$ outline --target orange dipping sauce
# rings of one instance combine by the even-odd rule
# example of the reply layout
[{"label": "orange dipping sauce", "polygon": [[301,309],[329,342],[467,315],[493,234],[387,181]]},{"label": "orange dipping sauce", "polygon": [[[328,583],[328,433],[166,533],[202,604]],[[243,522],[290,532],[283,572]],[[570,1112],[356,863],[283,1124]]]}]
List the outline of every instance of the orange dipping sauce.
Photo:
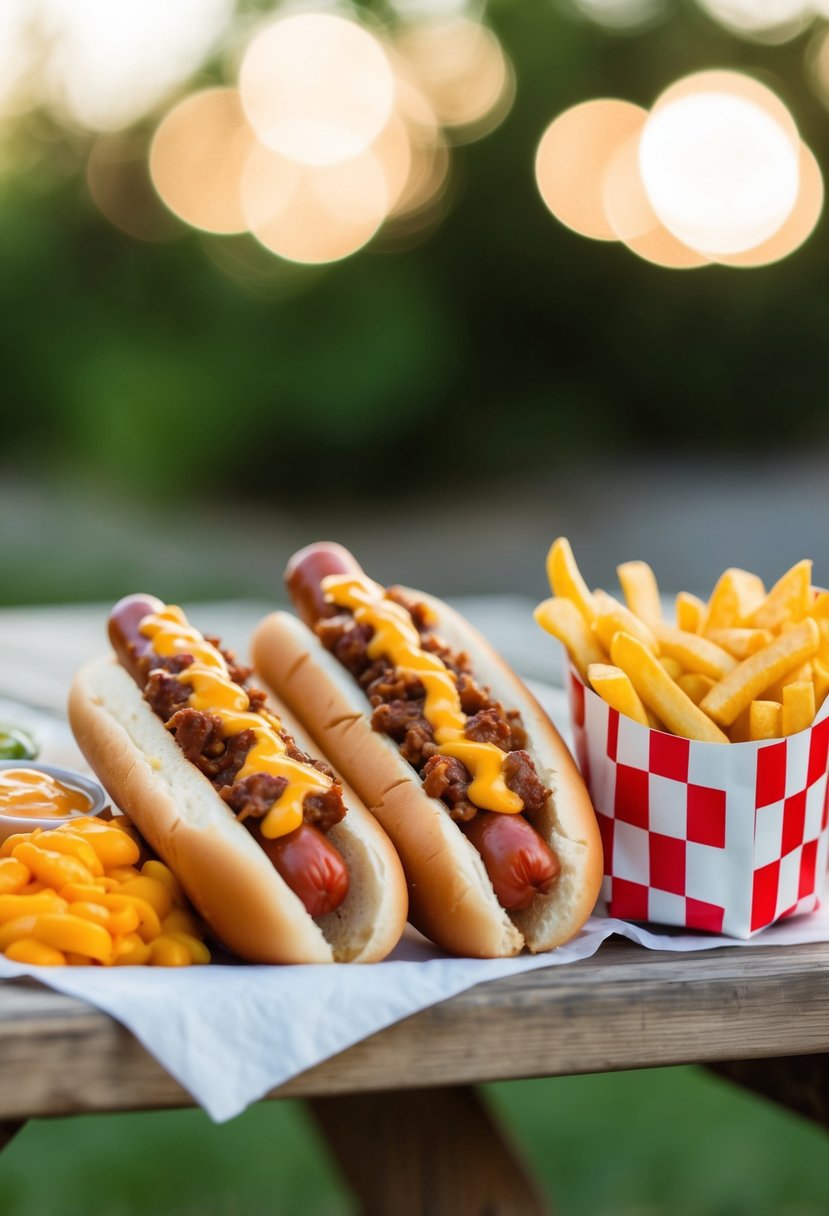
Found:
[{"label": "orange dipping sauce", "polygon": [[20,767],[0,770],[0,814],[16,817],[49,818],[67,818],[88,814],[93,806],[89,796],[79,789],[66,785],[48,773]]}]

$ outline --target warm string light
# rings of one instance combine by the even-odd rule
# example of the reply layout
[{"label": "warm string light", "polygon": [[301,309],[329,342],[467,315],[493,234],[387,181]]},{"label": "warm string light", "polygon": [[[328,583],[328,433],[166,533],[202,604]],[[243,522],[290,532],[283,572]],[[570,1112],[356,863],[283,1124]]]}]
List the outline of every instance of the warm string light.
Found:
[{"label": "warm string light", "polygon": [[[778,45],[796,38],[818,17],[829,15],[827,0],[697,0],[698,7],[710,20],[737,37],[759,44]],[[563,0],[567,9],[607,29],[623,32],[640,30],[666,19],[672,10],[667,0]]]},{"label": "warm string light", "polygon": [[570,0],[570,4],[578,13],[600,25],[612,30],[625,31],[639,30],[656,22],[666,16],[667,6],[666,0]]},{"label": "warm string light", "polygon": [[799,150],[780,125],[760,108],[740,98],[719,93],[703,92],[680,98],[651,113],[639,140],[639,165],[646,194],[661,222],[676,238],[693,249],[711,255],[742,253],[759,245],[779,229],[793,210],[799,191]]},{"label": "warm string light", "polygon": [[699,5],[707,15],[732,33],[754,42],[770,44],[780,44],[791,40],[801,33],[813,19],[816,13],[815,0],[698,0]]},{"label": "warm string light", "polygon": [[546,129],[538,148],[535,168],[537,184],[546,205],[561,222],[582,235],[596,239],[613,241],[618,239],[603,199],[603,181],[616,150],[633,135],[641,132],[648,114],[642,107],[623,101],[603,99],[583,103],[573,107],[561,115]]},{"label": "warm string light", "polygon": [[715,70],[686,77],[665,90],[649,112],[622,100],[604,99],[576,105],[553,121],[542,136],[536,160],[536,181],[546,206],[565,226],[594,239],[622,241],[636,255],[664,267],[686,270],[715,262],[736,267],[765,265],[788,256],[808,238],[819,218],[824,198],[820,167],[800,139],[794,119],[780,99],[758,81],[738,73]]},{"label": "warm string light", "polygon": [[255,141],[245,118],[238,92],[231,88],[215,88],[201,91],[186,98],[169,112],[155,132],[149,154],[150,173],[158,194],[172,212],[185,222],[206,232],[228,234],[244,232],[248,227],[237,185]]},{"label": "warm string light", "polygon": [[[502,122],[514,99],[514,72],[494,32],[470,16],[468,0],[391,0],[395,26],[382,30],[346,13],[301,11],[268,19],[255,28],[239,58],[238,87],[202,89],[168,111],[151,140],[149,173],[158,196],[183,223],[217,237],[252,232],[262,247],[288,260],[313,263],[337,260],[362,247],[381,230],[390,234],[385,247],[423,237],[447,211],[454,145],[480,138]],[[784,104],[759,82],[737,72],[701,72],[667,89],[647,114],[637,106],[608,99],[575,108],[551,124],[537,153],[537,185],[551,211],[575,230],[596,239],[621,241],[640,256],[666,266],[761,265],[786,256],[809,237],[824,202],[821,172]],[[85,174],[91,197],[107,220],[138,240],[166,240],[180,230],[147,189],[144,137],[127,129],[159,105],[225,41],[234,23],[235,0],[46,0],[4,0],[0,21],[0,115],[12,117],[40,105],[68,125],[96,132]],[[696,0],[708,17],[740,38],[768,44],[783,43],[815,25],[806,58],[809,81],[829,109],[829,0]],[[636,31],[667,16],[668,0],[562,0],[571,12],[615,31]]]},{"label": "warm string light", "polygon": [[394,103],[394,78],[390,63],[379,41],[369,31],[342,17],[321,13],[304,13],[268,24],[253,38],[244,55],[239,74],[239,91],[245,114],[260,143],[296,163],[319,167],[346,161],[363,153],[380,133],[392,114]]},{"label": "warm string light", "polygon": [[68,124],[96,131],[118,131],[136,122],[166,99],[181,82],[196,71],[230,28],[234,13],[233,0],[99,0],[28,0],[29,44],[32,58],[29,69],[41,92],[38,99]]},{"label": "warm string light", "polygon": [[417,18],[384,37],[343,16],[311,11],[272,20],[255,32],[241,58],[238,88],[209,88],[184,99],[165,116],[155,133],[150,152],[150,169],[157,192],[172,212],[191,226],[212,234],[250,232],[263,247],[288,261],[315,264],[337,261],[364,247],[384,226],[411,236],[432,223],[445,189],[451,161],[449,137],[454,144],[483,136],[503,119],[512,101],[513,72],[493,32],[466,17]]}]

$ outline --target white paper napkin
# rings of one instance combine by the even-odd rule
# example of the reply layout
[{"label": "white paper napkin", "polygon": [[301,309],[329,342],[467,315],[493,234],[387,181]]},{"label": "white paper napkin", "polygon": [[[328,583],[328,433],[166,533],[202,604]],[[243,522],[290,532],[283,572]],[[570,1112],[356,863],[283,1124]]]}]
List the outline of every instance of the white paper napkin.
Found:
[{"label": "white paper napkin", "polygon": [[541,968],[565,964],[593,955],[605,939],[616,932],[651,949],[686,951],[732,946],[748,949],[829,940],[829,908],[818,913],[775,925],[747,942],[695,934],[661,934],[614,919],[593,917],[573,941],[549,954],[496,960],[451,959],[420,940],[405,939],[389,959],[376,965],[214,966],[182,969],[130,968],[39,968],[14,963],[0,956],[0,979],[30,975],[56,990],[86,1000],[124,1024],[218,1123],[233,1117],[272,1088],[393,1023],[482,982]]}]

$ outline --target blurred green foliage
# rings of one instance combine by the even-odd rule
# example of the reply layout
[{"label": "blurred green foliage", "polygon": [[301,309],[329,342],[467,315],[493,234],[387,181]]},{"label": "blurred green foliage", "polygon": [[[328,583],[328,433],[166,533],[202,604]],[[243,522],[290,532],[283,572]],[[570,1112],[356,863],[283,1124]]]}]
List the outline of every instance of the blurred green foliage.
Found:
[{"label": "blurred green foliage", "polygon": [[[542,130],[559,110],[589,97],[615,95],[648,105],[669,82],[691,70],[728,65],[751,70],[779,90],[825,169],[829,167],[829,118],[806,84],[804,36],[783,47],[757,47],[721,31],[689,2],[673,4],[666,22],[643,32],[613,35],[549,3],[518,4],[499,0],[488,11],[517,69],[517,102],[502,127],[480,142],[457,149],[448,216],[428,239],[412,248],[394,248],[382,235],[366,251],[324,270],[298,268],[257,252],[251,238],[206,238],[185,229],[171,244],[141,244],[109,226],[86,197],[82,138],[50,131],[27,167],[8,173],[0,197],[0,354],[5,376],[1,467],[56,473],[162,501],[215,495],[219,486],[259,499],[382,491],[399,484],[472,480],[480,474],[557,465],[578,453],[664,446],[743,451],[827,434],[822,352],[829,318],[824,223],[806,247],[782,264],[761,270],[662,271],[619,248],[585,240],[560,227],[543,208],[533,181],[533,155]],[[15,136],[24,148],[32,128]]]},{"label": "blurred green foliage", "polygon": [[[485,1089],[562,1216],[822,1216],[826,1209],[825,1132],[756,1099],[699,1070],[686,1068],[497,1084]],[[196,1111],[89,1117],[31,1123],[0,1157],[0,1189],[3,1216],[38,1216],[59,1211],[62,1216],[197,1216],[298,1216],[344,1216],[355,1211],[299,1102],[277,1102],[258,1105],[218,1128]]]}]

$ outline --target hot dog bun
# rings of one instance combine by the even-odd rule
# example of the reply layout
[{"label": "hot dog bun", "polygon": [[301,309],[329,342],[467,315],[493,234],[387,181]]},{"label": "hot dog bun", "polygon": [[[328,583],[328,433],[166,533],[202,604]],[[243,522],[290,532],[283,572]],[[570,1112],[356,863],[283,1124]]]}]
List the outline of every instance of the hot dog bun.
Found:
[{"label": "hot dog bun", "polygon": [[595,905],[602,878],[602,850],[595,814],[580,774],[554,726],[528,690],[479,633],[462,616],[436,597],[402,588],[407,595],[431,609],[436,619],[435,631],[453,648],[467,652],[477,677],[491,689],[493,696],[521,712],[539,779],[553,792],[535,827],[560,859],[561,871],[550,894],[537,896],[527,910],[507,913],[499,903],[479,855],[447,813],[444,803],[425,794],[418,774],[401,755],[393,740],[371,728],[369,701],[357,682],[305,624],[283,611],[270,614],[258,625],[252,640],[252,657],[261,679],[271,686],[300,719],[323,751],[354,786],[395,843],[409,881],[411,921],[433,940],[454,953],[483,957],[513,955],[526,946],[533,952],[549,950],[573,937]]},{"label": "hot dog bun", "polygon": [[[407,901],[405,882],[395,849],[350,788],[343,786],[348,815],[330,831],[330,838],[346,861],[350,875],[349,892],[340,908],[313,920],[263,851],[196,766],[189,762],[146,702],[129,673],[112,657],[87,664],[76,674],[69,693],[69,721],[82,752],[112,798],[175,873],[194,906],[220,942],[247,961],[266,963],[295,963],[345,961],[374,962],[386,956],[399,940],[406,921]],[[313,746],[297,722],[276,702],[274,707],[303,750]]]}]

